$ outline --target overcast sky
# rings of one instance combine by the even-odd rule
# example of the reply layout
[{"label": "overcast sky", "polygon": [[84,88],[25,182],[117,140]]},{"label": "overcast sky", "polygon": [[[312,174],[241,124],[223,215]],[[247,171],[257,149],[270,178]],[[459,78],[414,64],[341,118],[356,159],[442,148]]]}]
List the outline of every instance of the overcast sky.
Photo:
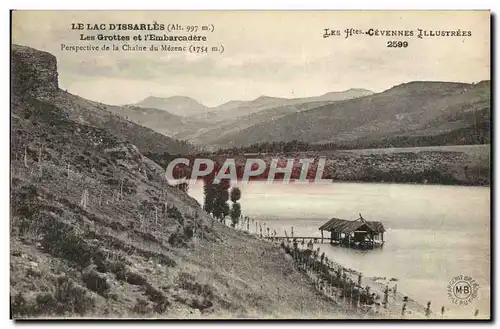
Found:
[{"label": "overcast sky", "polygon": [[[27,11],[13,13],[13,42],[50,52],[57,57],[60,87],[86,98],[110,104],[124,104],[137,102],[149,96],[165,97],[179,95],[192,97],[208,106],[213,106],[232,100],[249,100],[264,95],[289,98],[321,95],[328,92],[359,88],[381,91],[404,82],[419,80],[478,82],[490,78],[490,32],[488,12],[302,12],[295,11],[279,12],[173,12],[151,11],[147,12],[119,11],[109,12]],[[79,41],[80,32],[89,35],[112,35],[121,32],[105,31],[71,31],[71,23],[155,23],[176,23],[184,25],[214,24],[215,32],[197,32],[208,37],[207,47],[224,45],[225,53],[196,54],[165,52],[73,52],[61,51],[61,45],[104,44],[99,42]],[[362,35],[346,38],[343,31],[348,28],[391,30],[398,29],[450,30],[472,31],[472,37],[423,37],[393,38]],[[408,47],[396,49],[386,47],[388,40],[408,40]],[[340,29],[343,36],[323,38],[324,28]],[[125,35],[146,34],[138,31],[120,34]],[[128,44],[142,44],[131,40]]]}]

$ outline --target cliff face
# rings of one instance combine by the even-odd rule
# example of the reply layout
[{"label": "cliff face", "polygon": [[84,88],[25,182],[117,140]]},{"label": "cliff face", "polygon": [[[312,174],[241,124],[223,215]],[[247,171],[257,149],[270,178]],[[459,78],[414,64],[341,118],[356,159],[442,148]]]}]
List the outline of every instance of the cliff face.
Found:
[{"label": "cliff face", "polygon": [[58,83],[57,62],[56,57],[49,53],[34,49],[29,47],[17,45],[12,45],[11,54],[11,91],[17,96],[29,96],[37,98],[47,98],[53,93],[57,92],[59,87]]},{"label": "cliff face", "polygon": [[[56,113],[70,120],[106,130],[123,140],[129,141],[138,147],[142,152],[165,152],[175,154],[185,154],[195,149],[188,143],[178,141],[150,129],[134,123],[109,111],[110,106],[88,100],[61,90],[58,84],[57,59],[52,54],[25,46],[17,45],[12,45],[11,52],[11,95],[12,103],[17,103],[21,109],[33,100],[41,101],[54,106],[58,109]],[[121,107],[114,107],[114,111],[121,112]],[[18,107],[12,106],[13,115]],[[41,111],[42,105],[33,111]],[[38,113],[43,116],[48,113]]]}]

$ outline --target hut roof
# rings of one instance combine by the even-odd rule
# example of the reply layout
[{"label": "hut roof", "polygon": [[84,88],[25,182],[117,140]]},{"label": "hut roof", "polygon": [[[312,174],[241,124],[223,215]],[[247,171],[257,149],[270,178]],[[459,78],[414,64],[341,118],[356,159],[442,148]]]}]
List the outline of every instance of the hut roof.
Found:
[{"label": "hut roof", "polygon": [[350,233],[360,228],[365,225],[371,230],[375,233],[382,233],[386,231],[382,223],[377,221],[367,221],[361,218],[356,220],[351,221],[337,218],[332,218],[326,223],[322,225],[319,229],[321,230],[338,232],[343,233]]}]

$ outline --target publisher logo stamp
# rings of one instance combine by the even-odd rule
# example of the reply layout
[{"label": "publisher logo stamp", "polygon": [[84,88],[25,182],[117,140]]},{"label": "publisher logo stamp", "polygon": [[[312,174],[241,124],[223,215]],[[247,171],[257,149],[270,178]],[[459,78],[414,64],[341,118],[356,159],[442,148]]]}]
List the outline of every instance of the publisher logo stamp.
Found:
[{"label": "publisher logo stamp", "polygon": [[447,288],[448,296],[452,302],[457,305],[467,305],[471,303],[478,295],[479,284],[472,277],[464,275],[459,275],[452,278],[449,282]]}]

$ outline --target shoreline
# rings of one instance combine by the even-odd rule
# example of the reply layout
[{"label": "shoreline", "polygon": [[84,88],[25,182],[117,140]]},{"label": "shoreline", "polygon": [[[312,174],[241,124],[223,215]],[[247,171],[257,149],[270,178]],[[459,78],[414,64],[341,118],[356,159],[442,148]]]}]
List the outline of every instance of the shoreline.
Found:
[{"label": "shoreline", "polygon": [[[246,154],[237,153],[219,154],[196,154],[186,155],[187,160],[204,156],[220,164],[229,158],[233,158],[235,162],[237,179],[241,180],[247,160],[259,159],[264,161],[267,170],[276,159],[280,163],[286,163],[290,160],[295,160],[290,177],[291,182],[298,179],[304,169],[297,163],[298,159],[308,158],[314,160],[312,168],[306,169],[307,173],[306,177],[299,179],[304,181],[315,177],[316,171],[314,163],[320,159],[325,159],[321,178],[335,182],[374,183],[413,184],[457,186],[486,186],[491,187],[491,172],[490,168],[491,160],[489,143],[480,145],[464,145],[458,150],[447,150],[444,146],[442,150],[437,147],[429,149],[423,148],[393,149],[365,149],[345,151],[338,150],[315,152],[266,153]],[[166,169],[168,164],[177,156],[167,156],[159,154],[147,154],[152,159]],[[268,174],[265,170],[260,176],[252,177],[251,181],[256,180],[268,180]],[[273,180],[279,183],[283,178],[283,173],[278,173]],[[187,177],[190,177],[188,168]]]},{"label": "shoreline", "polygon": [[[427,301],[420,297],[420,301],[413,295],[405,293],[405,286],[403,278],[379,275],[375,276],[364,273],[355,268],[349,268],[338,262],[334,259],[329,259],[328,263],[331,268],[332,273],[340,268],[342,272],[347,274],[347,281],[357,285],[360,273],[362,277],[361,287],[370,287],[370,291],[377,294],[376,302],[372,305],[359,305],[353,308],[347,300],[339,297],[337,288],[323,279],[319,278],[319,274],[305,268],[293,258],[293,253],[286,252],[286,249],[293,250],[293,240],[290,236],[287,243],[285,238],[274,239],[264,236],[260,237],[260,233],[252,231],[252,224],[249,231],[245,230],[246,225],[241,222],[234,229],[248,235],[253,236],[256,240],[266,241],[274,247],[284,252],[285,256],[289,258],[293,262],[294,266],[308,278],[316,291],[331,302],[340,307],[342,311],[355,317],[367,317],[377,319],[426,319],[439,320],[462,319],[482,319],[482,316],[477,317],[465,312],[458,313],[446,307],[444,314],[440,314],[442,305],[432,299],[428,315],[426,309],[426,305]],[[388,287],[388,302],[386,309],[383,304],[384,296],[384,290]],[[317,255],[322,253],[319,244],[313,243],[313,251],[318,250]],[[297,240],[299,248],[302,252],[306,249],[306,245],[301,246],[301,242]],[[405,306],[404,316],[402,313],[403,305]],[[279,244],[285,242],[285,247]],[[393,291],[396,284],[396,292]],[[316,261],[319,263],[319,256]]]},{"label": "shoreline", "polygon": [[[331,277],[338,277],[345,274],[345,276],[342,280],[346,285],[357,288],[351,288],[351,295],[353,290],[364,291],[368,288],[368,293],[375,294],[375,302],[370,305],[364,305],[359,302],[360,298],[355,302],[356,306],[353,306],[352,300],[345,296],[345,287],[335,286],[332,282],[324,279],[323,273],[319,273],[306,267],[293,257],[292,246],[293,238],[285,239],[273,239],[252,231],[246,231],[242,222],[233,229],[262,241],[266,241],[275,248],[284,252],[286,257],[290,257],[297,269],[308,277],[317,292],[321,294],[331,302],[340,307],[342,311],[348,314],[378,319],[441,319],[438,315],[431,311],[427,316],[425,306],[421,304],[410,296],[405,295],[398,291],[394,292],[393,286],[384,285],[384,282],[380,282],[381,277],[364,276],[362,272],[352,268],[348,268],[339,263],[334,260],[330,260],[326,257],[325,263],[321,265],[323,272],[325,265]],[[309,249],[299,243],[297,243],[299,253],[303,253]],[[321,254],[321,249],[314,243],[311,253],[317,249],[317,255]],[[399,282],[399,278],[391,278],[390,281]],[[383,298],[387,298],[386,306],[384,306]],[[387,297],[383,294],[387,286]],[[319,259],[314,259],[314,262],[318,263]],[[361,273],[361,282],[358,280]],[[405,310],[403,315],[402,315],[404,305]]]},{"label": "shoreline", "polygon": [[[310,278],[317,281],[315,285],[316,289],[338,305],[341,305],[349,311],[362,314],[370,317],[384,319],[413,319],[436,318],[436,315],[431,311],[427,316],[425,307],[414,299],[399,292],[393,292],[395,288],[378,281],[376,277],[364,276],[363,273],[355,269],[345,267],[334,260],[326,260],[325,262],[329,273],[345,273],[343,280],[347,285],[354,284],[361,291],[367,290],[369,294],[375,294],[374,303],[367,305],[358,305],[354,307],[351,300],[343,296],[346,292],[332,285],[332,283],[321,278],[321,274],[316,273],[306,272]],[[317,250],[317,254],[321,253],[321,249],[314,245],[313,249]],[[308,248],[299,249],[303,252]],[[290,246],[285,244],[287,249]]]}]

